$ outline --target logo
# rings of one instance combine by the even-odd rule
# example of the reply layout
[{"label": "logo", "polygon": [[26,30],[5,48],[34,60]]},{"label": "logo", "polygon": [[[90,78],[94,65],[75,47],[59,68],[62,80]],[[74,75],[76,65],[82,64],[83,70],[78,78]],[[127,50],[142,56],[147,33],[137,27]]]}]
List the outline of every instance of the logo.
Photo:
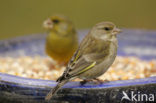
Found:
[{"label": "logo", "polygon": [[121,101],[125,100],[132,101],[137,101],[135,102],[140,101],[144,102],[147,101],[154,101],[155,99],[155,95],[153,94],[142,94],[142,93],[138,91],[137,93],[133,91],[130,92],[130,96],[124,91],[122,91],[123,97],[122,96]]},{"label": "logo", "polygon": [[121,101],[124,99],[126,99],[130,101],[131,101],[127,94],[123,91],[124,92],[122,92],[124,96],[122,97]]}]

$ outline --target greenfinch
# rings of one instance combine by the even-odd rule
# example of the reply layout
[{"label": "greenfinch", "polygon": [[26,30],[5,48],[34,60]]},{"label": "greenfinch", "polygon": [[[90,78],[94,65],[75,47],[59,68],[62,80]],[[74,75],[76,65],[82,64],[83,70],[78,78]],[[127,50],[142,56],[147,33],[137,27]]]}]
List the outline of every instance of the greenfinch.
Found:
[{"label": "greenfinch", "polygon": [[85,37],[80,44],[79,47],[69,62],[62,76],[58,78],[57,82],[59,83],[52,89],[51,90],[45,98],[46,100],[50,100],[51,97],[66,83],[76,78],[80,78],[84,80],[96,80],[100,75],[104,74],[114,61],[117,54],[118,43],[116,33],[117,35],[120,31],[120,29],[116,28],[116,27],[113,23],[109,22],[103,22],[96,24]]},{"label": "greenfinch", "polygon": [[43,25],[46,30],[47,28],[48,34],[48,35],[46,39],[46,43],[45,48],[46,53],[58,63],[61,65],[63,64],[67,64],[71,57],[78,47],[78,39],[76,31],[73,24],[67,17],[60,15],[53,15],[55,16],[51,16],[51,17],[44,21]]}]

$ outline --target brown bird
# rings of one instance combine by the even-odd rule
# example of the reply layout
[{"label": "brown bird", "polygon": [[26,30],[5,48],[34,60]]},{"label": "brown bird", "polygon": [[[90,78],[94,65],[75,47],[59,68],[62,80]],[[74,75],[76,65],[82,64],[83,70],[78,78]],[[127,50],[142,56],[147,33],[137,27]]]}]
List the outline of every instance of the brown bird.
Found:
[{"label": "brown bird", "polygon": [[109,22],[102,22],[97,24],[90,30],[90,31],[82,41],[79,47],[71,59],[66,69],[61,77],[59,77],[57,81],[58,83],[48,94],[45,99],[48,100],[66,83],[71,80],[75,79],[76,78],[80,78],[84,80],[96,79],[96,78],[105,73],[110,66],[111,66],[114,61],[117,54],[118,43],[116,34],[120,32],[120,29],[116,28],[116,27],[113,23]]}]

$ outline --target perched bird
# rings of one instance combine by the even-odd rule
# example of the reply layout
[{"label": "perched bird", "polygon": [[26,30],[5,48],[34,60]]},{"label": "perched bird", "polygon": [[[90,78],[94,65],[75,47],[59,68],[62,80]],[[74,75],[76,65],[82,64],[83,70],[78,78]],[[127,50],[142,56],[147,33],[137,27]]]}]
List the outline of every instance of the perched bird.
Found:
[{"label": "perched bird", "polygon": [[109,22],[102,22],[95,25],[82,41],[79,47],[71,59],[62,76],[58,78],[57,82],[58,82],[57,86],[54,87],[48,94],[45,99],[48,100],[66,83],[71,80],[75,79],[76,78],[80,78],[84,80],[96,79],[96,78],[105,73],[110,66],[111,66],[114,61],[117,54],[118,43],[116,34],[120,32],[120,29],[116,28],[116,27],[113,23]]},{"label": "perched bird", "polygon": [[51,17],[44,21],[43,26],[47,29],[48,33],[48,35],[46,39],[46,47],[45,45],[46,52],[48,55],[60,64],[67,64],[71,57],[78,47],[78,39],[76,31],[73,24],[72,23],[68,18],[61,15],[55,15]]}]

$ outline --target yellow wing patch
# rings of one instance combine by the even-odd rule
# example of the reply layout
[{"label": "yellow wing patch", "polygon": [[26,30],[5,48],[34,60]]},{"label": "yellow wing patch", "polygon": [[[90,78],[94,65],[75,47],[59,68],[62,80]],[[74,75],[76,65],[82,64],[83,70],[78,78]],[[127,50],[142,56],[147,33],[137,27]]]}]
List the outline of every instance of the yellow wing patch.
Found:
[{"label": "yellow wing patch", "polygon": [[92,64],[82,70],[73,76],[78,75],[82,73],[87,71],[96,65],[96,62],[93,62]]}]

